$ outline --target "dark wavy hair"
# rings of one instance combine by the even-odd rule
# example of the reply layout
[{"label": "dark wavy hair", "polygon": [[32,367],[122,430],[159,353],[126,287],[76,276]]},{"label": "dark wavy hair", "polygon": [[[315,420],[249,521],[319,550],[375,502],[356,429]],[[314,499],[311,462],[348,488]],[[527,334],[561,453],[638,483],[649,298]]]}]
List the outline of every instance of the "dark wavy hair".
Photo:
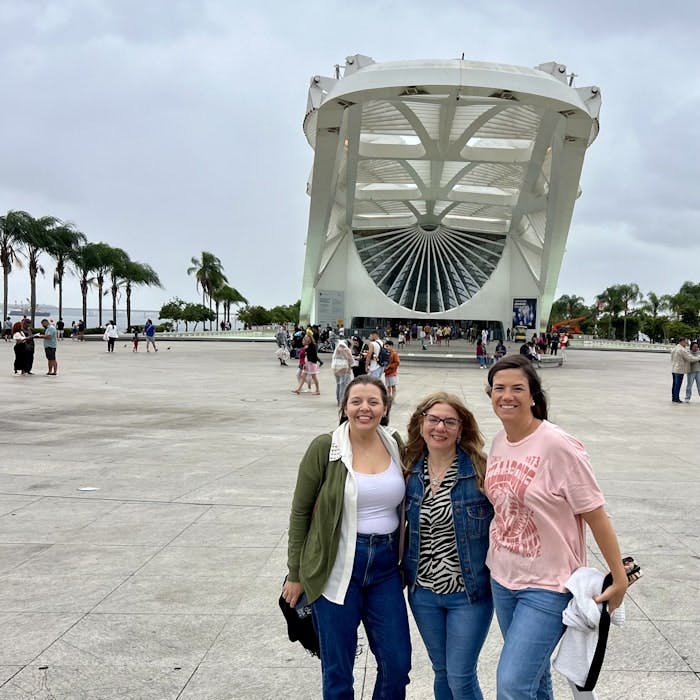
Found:
[{"label": "dark wavy hair", "polygon": [[432,393],[424,398],[417,406],[409,420],[407,429],[408,439],[404,449],[403,462],[407,470],[411,470],[426,451],[426,445],[421,433],[421,428],[424,419],[423,414],[437,404],[447,404],[455,410],[461,422],[460,432],[457,441],[457,445],[470,456],[475,468],[478,486],[482,489],[486,467],[486,456],[484,452],[485,441],[474,416],[457,396],[449,393],[440,391]]},{"label": "dark wavy hair", "polygon": [[389,414],[391,406],[391,401],[386,388],[382,381],[367,374],[362,374],[353,379],[347,386],[339,409],[339,425],[348,420],[346,412],[347,405],[350,392],[353,387],[359,385],[367,385],[374,386],[379,389],[383,404],[385,408],[385,414],[382,418],[380,424],[386,427],[389,423]]},{"label": "dark wavy hair", "polygon": [[490,397],[495,375],[500,371],[510,369],[516,369],[522,371],[527,379],[530,393],[534,402],[531,411],[534,417],[541,420],[546,420],[548,416],[548,409],[546,396],[543,390],[540,378],[533,366],[532,362],[528,357],[521,355],[507,355],[491,366],[487,377],[488,385],[486,392]]}]

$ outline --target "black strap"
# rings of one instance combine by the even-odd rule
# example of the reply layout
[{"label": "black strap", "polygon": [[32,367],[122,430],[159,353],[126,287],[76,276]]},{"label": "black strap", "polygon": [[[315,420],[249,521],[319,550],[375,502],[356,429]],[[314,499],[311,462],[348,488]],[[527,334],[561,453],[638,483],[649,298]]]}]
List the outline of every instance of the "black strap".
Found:
[{"label": "black strap", "polygon": [[[579,691],[590,691],[594,690],[596,684],[604,661],[611,620],[608,610],[608,605],[606,600],[602,604],[601,616],[599,626],[599,631],[598,640],[586,681],[583,686],[576,686]],[[612,573],[608,573],[605,577],[602,584],[601,593],[613,583]]]}]

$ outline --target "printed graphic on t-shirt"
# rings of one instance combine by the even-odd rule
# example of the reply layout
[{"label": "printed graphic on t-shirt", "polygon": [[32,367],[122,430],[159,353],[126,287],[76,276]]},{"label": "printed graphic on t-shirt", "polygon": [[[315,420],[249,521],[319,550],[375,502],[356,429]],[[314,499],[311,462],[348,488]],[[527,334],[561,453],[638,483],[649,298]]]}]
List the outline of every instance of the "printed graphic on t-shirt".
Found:
[{"label": "printed graphic on t-shirt", "polygon": [[501,460],[497,457],[490,462],[485,487],[488,495],[493,504],[495,512],[491,533],[490,546],[495,551],[503,549],[527,558],[538,558],[541,552],[541,540],[533,518],[533,511],[525,505],[525,494],[536,474],[540,459],[538,456],[529,456],[525,463],[514,460]]}]

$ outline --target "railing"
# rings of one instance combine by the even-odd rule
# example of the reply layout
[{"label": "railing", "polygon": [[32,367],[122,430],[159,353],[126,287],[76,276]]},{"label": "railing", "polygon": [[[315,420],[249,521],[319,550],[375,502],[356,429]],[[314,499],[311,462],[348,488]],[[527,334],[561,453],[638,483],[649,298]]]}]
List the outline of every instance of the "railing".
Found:
[{"label": "railing", "polygon": [[218,330],[178,331],[165,331],[157,335],[161,337],[174,339],[179,338],[200,338],[223,339],[229,338],[246,339],[274,339],[275,331],[266,329],[264,330],[238,330],[222,331]]},{"label": "railing", "polygon": [[627,341],[600,339],[590,339],[574,338],[569,340],[571,349],[588,349],[640,351],[649,352],[669,352],[674,348],[672,344],[655,343],[636,341]]}]

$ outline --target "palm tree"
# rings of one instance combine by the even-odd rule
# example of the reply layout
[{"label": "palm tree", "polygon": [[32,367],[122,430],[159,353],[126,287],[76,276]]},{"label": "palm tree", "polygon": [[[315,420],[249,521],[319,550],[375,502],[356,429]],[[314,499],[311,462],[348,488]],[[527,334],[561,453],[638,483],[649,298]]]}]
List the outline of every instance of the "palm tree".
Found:
[{"label": "palm tree", "polygon": [[36,306],[36,278],[39,273],[44,274],[44,269],[39,262],[41,254],[45,252],[50,243],[52,230],[62,223],[56,217],[46,216],[35,218],[28,214],[24,214],[25,224],[20,228],[18,241],[21,246],[21,251],[27,261],[30,280],[30,317],[33,328],[35,324]]},{"label": "palm tree", "polygon": [[561,296],[552,304],[552,308],[550,314],[550,321],[554,322],[566,320],[581,316],[589,312],[586,306],[584,298],[579,296],[566,294]]},{"label": "palm tree", "polygon": [[3,319],[8,317],[8,285],[9,275],[12,270],[13,265],[22,266],[17,254],[23,230],[27,223],[29,215],[27,212],[9,210],[6,215],[0,216],[0,263],[3,269]]},{"label": "palm tree", "polygon": [[100,264],[100,260],[99,256],[100,246],[105,244],[86,243],[88,244],[78,246],[70,253],[69,257],[72,263],[79,275],[79,280],[82,298],[82,320],[87,323],[87,296],[89,288],[95,281],[95,277],[90,275],[96,271]]},{"label": "palm tree", "polygon": [[206,306],[206,300],[209,296],[209,308],[211,309],[212,294],[229,281],[224,274],[221,260],[210,252],[203,251],[201,255],[201,259],[194,257],[191,258],[192,267],[188,268],[187,272],[188,276],[194,274],[197,281],[197,289],[202,289],[202,300],[203,306]]},{"label": "palm tree", "polygon": [[58,318],[62,318],[63,308],[63,279],[72,255],[80,245],[84,245],[87,241],[86,236],[75,228],[73,224],[66,222],[52,229],[50,239],[45,251],[56,261],[53,283],[54,288],[58,287]]},{"label": "palm tree", "polygon": [[611,335],[611,327],[613,318],[617,318],[623,307],[622,305],[621,296],[618,286],[609,286],[600,294],[596,298],[599,309],[604,308],[608,313],[608,330],[607,335],[609,339]]},{"label": "palm tree", "polygon": [[627,328],[627,318],[631,307],[639,301],[642,295],[640,294],[639,286],[635,283],[618,285],[618,289],[620,301],[622,307],[623,319],[623,340],[627,341],[627,336],[626,332]]},{"label": "palm tree", "polygon": [[[94,270],[95,274],[95,282],[98,292],[98,326],[102,328],[102,300],[104,289],[105,277],[115,264],[119,264],[121,257],[125,253],[120,249],[115,248],[105,243],[89,244],[93,246],[93,253],[96,258]],[[116,322],[116,318],[111,320]]]},{"label": "palm tree", "polygon": [[215,291],[214,298],[217,305],[217,321],[218,319],[218,304],[223,302],[224,312],[224,320],[230,322],[230,308],[231,304],[248,304],[248,300],[239,293],[236,289],[229,286],[229,285],[225,285]]},{"label": "palm tree", "polygon": [[122,275],[123,279],[123,285],[125,289],[126,301],[127,327],[131,327],[131,296],[133,286],[153,286],[163,288],[158,275],[150,265],[129,260],[126,265]]},{"label": "palm tree", "polygon": [[[111,257],[111,262],[109,270],[111,279],[110,288],[112,299],[112,319],[116,324],[117,310],[117,300],[120,286],[124,283],[120,280],[124,275],[128,265],[131,261],[127,253],[123,250],[119,248],[112,248]],[[127,323],[127,328],[130,326]]]},{"label": "palm tree", "polygon": [[661,312],[668,309],[667,301],[664,296],[659,297],[655,292],[647,292],[646,299],[640,306],[640,311],[646,318],[645,326],[644,330],[649,334],[654,342],[663,339],[663,321],[659,317]]}]

